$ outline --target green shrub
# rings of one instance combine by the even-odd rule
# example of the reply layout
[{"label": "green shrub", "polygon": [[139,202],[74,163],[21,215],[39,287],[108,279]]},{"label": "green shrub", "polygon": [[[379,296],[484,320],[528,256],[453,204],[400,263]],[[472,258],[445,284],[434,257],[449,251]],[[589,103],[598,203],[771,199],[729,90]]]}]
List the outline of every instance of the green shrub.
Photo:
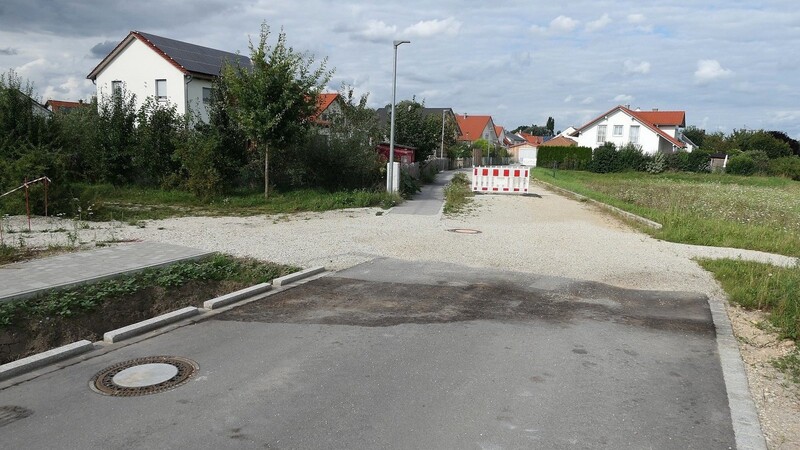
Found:
[{"label": "green shrub", "polygon": [[406,170],[401,170],[400,175],[399,191],[402,197],[406,198],[410,198],[416,193],[421,191],[421,183],[416,179]]},{"label": "green shrub", "polygon": [[684,150],[681,150],[665,155],[665,165],[669,170],[674,171],[691,171],[690,153]]},{"label": "green shrub", "polygon": [[751,157],[745,154],[740,154],[729,159],[726,169],[726,173],[737,175],[752,175],[756,169],[756,163]]},{"label": "green shrub", "polygon": [[538,148],[537,157],[537,166],[551,168],[555,162],[558,168],[566,170],[582,170],[586,169],[592,158],[592,149],[587,147],[563,146],[542,146]]},{"label": "green shrub", "polygon": [[647,158],[644,154],[640,146],[632,143],[628,143],[619,149],[619,160],[620,170],[626,170],[641,171],[645,170],[645,165],[647,162]]},{"label": "green shrub", "polygon": [[800,156],[792,156],[788,157],[783,157],[774,159],[769,161],[768,172],[770,175],[786,177],[795,180],[800,181]]},{"label": "green shrub", "polygon": [[687,155],[687,170],[694,172],[710,172],[710,157],[711,153],[701,149],[695,149]]},{"label": "green shrub", "polygon": [[657,152],[650,161],[646,163],[646,169],[648,173],[654,174],[663,173],[667,165],[667,158],[663,152]]},{"label": "green shrub", "polygon": [[607,142],[606,143],[594,150],[592,160],[588,167],[590,171],[598,173],[603,173],[618,172],[622,170],[621,162],[619,157],[619,153],[613,143]]}]

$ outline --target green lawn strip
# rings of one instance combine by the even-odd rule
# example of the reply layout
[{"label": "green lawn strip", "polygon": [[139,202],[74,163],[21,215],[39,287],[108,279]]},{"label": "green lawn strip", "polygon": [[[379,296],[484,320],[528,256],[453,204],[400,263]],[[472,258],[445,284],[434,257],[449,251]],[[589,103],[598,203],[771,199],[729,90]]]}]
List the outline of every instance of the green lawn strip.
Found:
[{"label": "green lawn strip", "polygon": [[246,192],[239,192],[206,200],[202,200],[185,191],[116,187],[105,185],[81,185],[76,188],[81,191],[79,201],[82,209],[80,219],[85,220],[116,220],[132,222],[142,220],[201,215],[213,216],[218,215],[247,215],[291,213],[309,211],[324,211],[349,208],[372,207],[378,206],[388,208],[399,202],[399,197],[380,190],[359,190],[331,192],[307,189],[273,193],[265,200],[262,193]]},{"label": "green lawn strip", "polygon": [[165,288],[174,288],[193,280],[227,280],[258,284],[299,270],[299,268],[247,259],[239,259],[226,255],[218,254],[200,261],[179,263],[163,268],[146,270],[142,272],[71,289],[54,290],[35,298],[0,303],[0,327],[13,326],[26,320],[38,320],[48,317],[56,316],[69,317],[93,310],[104,302],[154,286]]},{"label": "green lawn strip", "polygon": [[713,274],[720,283],[731,301],[745,308],[762,310],[768,313],[769,320],[779,332],[781,337],[798,341],[800,337],[800,266],[786,268],[763,263],[731,259],[700,259],[698,264]]},{"label": "green lawn strip", "polygon": [[[763,263],[729,259],[712,260],[708,259],[699,259],[698,263],[714,275],[726,292],[730,301],[738,304],[747,309],[755,309],[767,311],[770,324],[778,331],[780,337],[800,341],[800,266],[785,268]],[[793,382],[800,383],[800,349],[796,348],[790,353],[771,362],[773,366],[783,372]]]},{"label": "green lawn strip", "polygon": [[714,174],[681,174],[673,173],[654,175],[641,173],[601,174],[583,172],[534,169],[533,177],[663,224],[662,230],[642,229],[657,238],[670,241],[701,245],[743,248],[795,256],[800,255],[800,183],[786,179],[765,177],[738,177]]},{"label": "green lawn strip", "polygon": [[474,195],[471,189],[471,184],[468,177],[462,173],[456,173],[444,190],[445,203],[443,209],[444,214],[456,214],[464,212],[471,202]]}]

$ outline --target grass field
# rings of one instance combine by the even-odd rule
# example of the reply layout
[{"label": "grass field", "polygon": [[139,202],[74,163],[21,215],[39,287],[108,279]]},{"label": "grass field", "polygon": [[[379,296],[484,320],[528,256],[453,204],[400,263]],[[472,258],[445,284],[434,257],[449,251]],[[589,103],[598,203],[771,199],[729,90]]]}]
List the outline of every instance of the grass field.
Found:
[{"label": "grass field", "polygon": [[[675,242],[758,250],[790,256],[800,256],[800,182],[774,177],[745,177],[717,174],[670,173],[655,175],[640,173],[599,174],[573,171],[555,171],[536,168],[532,178],[547,182],[655,221],[664,225],[661,230],[641,228],[654,237]],[[720,283],[731,301],[749,309],[759,309],[768,313],[769,320],[781,336],[800,342],[800,266],[786,268],[740,260],[724,259],[699,261]],[[800,382],[800,353],[795,352],[775,362],[775,366]]]},{"label": "grass field", "polygon": [[800,257],[800,182],[775,177],[742,177],[719,174],[668,174],[654,175],[643,173],[598,174],[573,171],[555,171],[537,168],[533,172],[533,178],[551,183],[653,220],[664,225],[660,231],[649,231],[654,237],[675,242],[758,250]]}]

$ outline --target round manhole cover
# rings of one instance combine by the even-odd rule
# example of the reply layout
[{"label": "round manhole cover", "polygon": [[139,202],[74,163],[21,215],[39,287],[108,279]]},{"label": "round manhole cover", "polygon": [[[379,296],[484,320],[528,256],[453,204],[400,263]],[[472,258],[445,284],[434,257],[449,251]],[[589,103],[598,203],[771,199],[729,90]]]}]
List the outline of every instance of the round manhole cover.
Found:
[{"label": "round manhole cover", "polygon": [[464,234],[479,234],[482,232],[481,231],[473,229],[456,228],[454,229],[448,229],[447,231],[455,233]]},{"label": "round manhole cover", "polygon": [[32,415],[33,411],[23,407],[17,406],[0,406],[0,427],[11,423],[20,419],[28,417]]},{"label": "round manhole cover", "polygon": [[167,356],[153,356],[151,357],[139,358],[119,363],[109,367],[97,373],[90,381],[90,387],[95,391],[102,394],[116,396],[135,396],[146,395],[166,391],[186,383],[200,367],[193,361],[183,357]]}]

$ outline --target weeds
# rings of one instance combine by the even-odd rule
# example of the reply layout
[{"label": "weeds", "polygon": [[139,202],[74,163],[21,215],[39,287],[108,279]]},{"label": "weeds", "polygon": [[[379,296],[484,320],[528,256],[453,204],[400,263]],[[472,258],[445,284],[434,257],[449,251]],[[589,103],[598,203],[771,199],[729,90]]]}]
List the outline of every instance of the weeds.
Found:
[{"label": "weeds", "polygon": [[11,326],[25,320],[40,320],[47,317],[58,316],[69,317],[93,310],[105,302],[153,286],[165,288],[178,287],[192,280],[229,280],[257,284],[297,271],[298,268],[253,260],[236,259],[226,255],[216,255],[201,261],[175,264],[165,268],[149,270],[136,274],[68,290],[51,291],[46,295],[31,299],[7,302],[0,304],[0,326]]},{"label": "weeds", "polygon": [[475,195],[471,190],[469,178],[463,173],[457,173],[445,188],[444,191],[445,202],[443,210],[444,214],[457,214],[463,212],[468,206],[472,202],[471,197]]},{"label": "weeds", "polygon": [[796,384],[800,384],[800,352],[796,349],[791,353],[772,361],[772,366],[784,373],[789,379],[791,381]]}]

